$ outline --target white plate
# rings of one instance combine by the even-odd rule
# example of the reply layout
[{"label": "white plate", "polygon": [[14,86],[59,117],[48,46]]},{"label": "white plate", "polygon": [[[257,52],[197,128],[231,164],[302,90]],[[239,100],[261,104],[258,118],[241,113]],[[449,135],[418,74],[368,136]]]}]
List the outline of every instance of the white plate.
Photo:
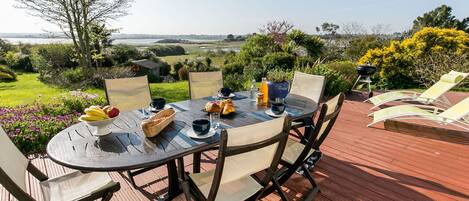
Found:
[{"label": "white plate", "polygon": [[209,132],[207,134],[203,135],[197,135],[191,127],[187,132],[187,136],[188,136],[195,139],[204,139],[214,136],[216,134],[216,130],[214,128],[210,128]]},{"label": "white plate", "polygon": [[[229,94],[228,98],[232,98],[236,96],[234,93],[230,93],[230,96]],[[226,97],[219,93],[218,96],[223,98],[227,98]]]},{"label": "white plate", "polygon": [[265,110],[265,113],[270,116],[273,117],[280,117],[285,116],[289,113],[286,111],[285,111],[281,114],[277,115],[273,113],[271,109],[267,109],[269,110]]}]

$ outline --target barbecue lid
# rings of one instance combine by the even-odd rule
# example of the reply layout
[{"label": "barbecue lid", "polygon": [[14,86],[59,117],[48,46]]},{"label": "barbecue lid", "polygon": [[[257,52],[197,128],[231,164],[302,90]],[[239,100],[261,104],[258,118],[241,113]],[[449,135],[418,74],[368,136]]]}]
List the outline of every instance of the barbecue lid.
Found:
[{"label": "barbecue lid", "polygon": [[369,75],[373,74],[376,70],[377,69],[376,67],[369,64],[364,64],[357,66],[357,68],[356,69],[359,74],[364,75]]}]

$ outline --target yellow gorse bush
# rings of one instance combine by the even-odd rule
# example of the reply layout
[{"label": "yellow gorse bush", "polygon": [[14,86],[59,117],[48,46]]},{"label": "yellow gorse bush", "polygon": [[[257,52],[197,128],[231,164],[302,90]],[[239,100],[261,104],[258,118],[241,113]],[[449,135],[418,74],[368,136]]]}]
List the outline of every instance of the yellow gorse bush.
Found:
[{"label": "yellow gorse bush", "polygon": [[397,76],[408,77],[412,76],[411,68],[414,60],[420,58],[436,53],[452,55],[460,55],[469,53],[469,34],[461,30],[426,27],[416,33],[410,38],[405,39],[401,41],[391,41],[389,46],[370,50],[366,52],[364,56],[360,58],[359,63],[369,63],[379,67],[379,76],[385,80],[392,82],[392,79]]}]

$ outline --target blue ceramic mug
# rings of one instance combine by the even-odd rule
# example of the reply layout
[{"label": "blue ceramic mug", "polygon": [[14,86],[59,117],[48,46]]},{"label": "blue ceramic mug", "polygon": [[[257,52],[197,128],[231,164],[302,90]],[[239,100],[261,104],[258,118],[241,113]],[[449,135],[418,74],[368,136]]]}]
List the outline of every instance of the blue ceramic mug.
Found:
[{"label": "blue ceramic mug", "polygon": [[192,122],[192,127],[194,131],[197,135],[204,135],[208,133],[211,127],[210,125],[210,121],[207,119],[197,119]]},{"label": "blue ceramic mug", "polygon": [[274,114],[277,115],[283,114],[285,110],[285,103],[284,98],[275,98],[275,100],[272,100],[271,103],[271,109]]},{"label": "blue ceramic mug", "polygon": [[151,106],[156,109],[160,110],[163,109],[166,103],[166,100],[163,98],[154,98],[153,100],[152,98]]}]

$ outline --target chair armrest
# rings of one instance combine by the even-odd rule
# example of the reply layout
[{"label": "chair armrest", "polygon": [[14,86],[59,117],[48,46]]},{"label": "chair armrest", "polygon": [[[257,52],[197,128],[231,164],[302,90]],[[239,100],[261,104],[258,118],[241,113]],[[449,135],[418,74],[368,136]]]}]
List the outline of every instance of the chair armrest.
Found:
[{"label": "chair armrest", "polygon": [[47,176],[32,164],[30,160],[27,167],[28,172],[29,172],[36,178],[40,181],[45,181],[49,179],[48,176]]}]

